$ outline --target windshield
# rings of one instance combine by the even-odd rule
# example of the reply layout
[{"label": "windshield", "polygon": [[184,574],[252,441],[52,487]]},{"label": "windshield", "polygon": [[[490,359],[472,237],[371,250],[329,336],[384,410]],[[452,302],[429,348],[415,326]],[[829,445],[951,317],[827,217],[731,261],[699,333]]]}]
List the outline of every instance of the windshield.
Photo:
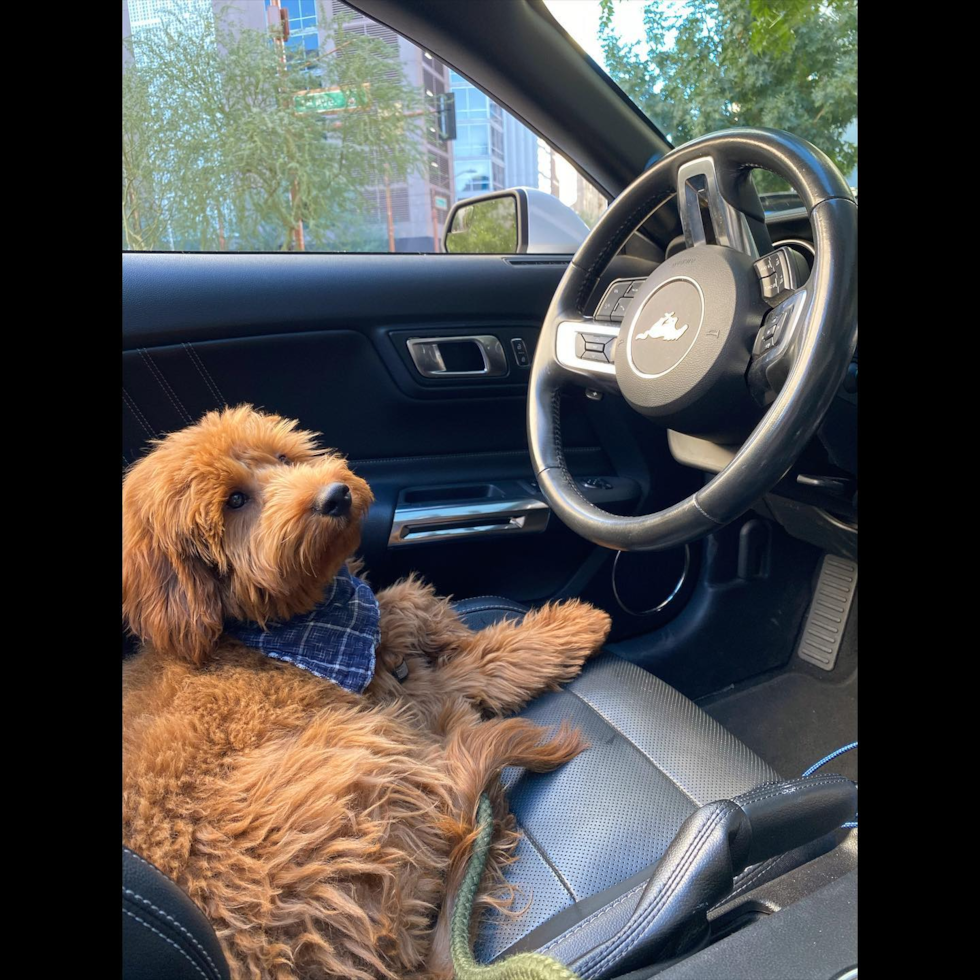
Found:
[{"label": "windshield", "polygon": [[[705,134],[733,126],[761,126],[785,130],[808,140],[832,157],[853,188],[857,189],[857,0],[599,0],[545,0],[547,7],[570,35],[609,75],[674,146]],[[787,185],[773,175],[756,170],[754,177],[761,193],[775,196],[766,199],[767,210],[785,209]]]}]

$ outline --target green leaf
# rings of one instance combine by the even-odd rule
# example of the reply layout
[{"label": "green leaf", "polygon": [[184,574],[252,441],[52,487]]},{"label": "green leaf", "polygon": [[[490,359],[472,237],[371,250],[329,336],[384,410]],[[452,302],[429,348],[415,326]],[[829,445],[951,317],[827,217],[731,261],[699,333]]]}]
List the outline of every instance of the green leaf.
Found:
[{"label": "green leaf", "polygon": [[[829,155],[845,175],[852,171],[857,161],[857,148],[845,136],[857,113],[857,0],[690,0],[682,4],[672,0],[647,0],[644,7],[645,47],[624,43],[615,30],[615,0],[600,0],[600,37],[610,75],[676,146],[713,131],[734,126],[761,126],[786,130],[807,139]],[[771,174],[756,171],[756,183],[762,191],[783,189],[786,185]]]}]

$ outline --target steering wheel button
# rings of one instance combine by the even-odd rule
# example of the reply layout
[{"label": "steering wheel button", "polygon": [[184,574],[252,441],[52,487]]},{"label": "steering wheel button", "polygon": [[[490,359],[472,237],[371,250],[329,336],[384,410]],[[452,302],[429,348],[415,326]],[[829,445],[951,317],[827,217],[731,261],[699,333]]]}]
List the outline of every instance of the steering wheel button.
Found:
[{"label": "steering wheel button", "polygon": [[778,250],[767,254],[754,263],[754,267],[760,278],[764,278],[774,274],[780,269],[780,264]]},{"label": "steering wheel button", "polygon": [[581,358],[588,361],[599,361],[605,363],[609,363],[604,351],[605,350],[593,350],[587,349],[582,353]]},{"label": "steering wheel button", "polygon": [[613,315],[618,303],[624,296],[627,289],[632,283],[628,281],[619,281],[613,283],[607,290],[594,316],[597,319],[608,319]]},{"label": "steering wheel button", "polygon": [[809,275],[809,268],[802,256],[792,248],[784,246],[769,253],[752,264],[760,282],[763,297],[766,301],[775,299],[783,293],[796,289],[804,283]]},{"label": "steering wheel button", "polygon": [[765,299],[772,299],[787,290],[786,277],[781,270],[770,276],[765,278],[761,281],[762,285],[762,294]]},{"label": "steering wheel button", "polygon": [[614,319],[623,319],[630,304],[630,300],[624,298],[618,302],[612,312],[611,317]]},{"label": "steering wheel button", "polygon": [[637,280],[631,283],[624,294],[625,298],[631,298],[636,295],[637,292],[645,280]]}]

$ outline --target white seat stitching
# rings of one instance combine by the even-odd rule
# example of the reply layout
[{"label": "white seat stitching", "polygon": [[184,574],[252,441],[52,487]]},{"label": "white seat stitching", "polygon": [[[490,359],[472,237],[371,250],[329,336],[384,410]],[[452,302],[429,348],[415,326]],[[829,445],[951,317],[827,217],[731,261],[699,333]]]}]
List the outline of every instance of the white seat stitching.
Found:
[{"label": "white seat stitching", "polygon": [[164,941],[172,946],[185,957],[205,980],[212,980],[207,975],[185,950],[180,947],[177,943],[165,936],[163,934],[130,911],[123,909],[124,914],[128,915],[134,919],[144,927],[158,936]]}]

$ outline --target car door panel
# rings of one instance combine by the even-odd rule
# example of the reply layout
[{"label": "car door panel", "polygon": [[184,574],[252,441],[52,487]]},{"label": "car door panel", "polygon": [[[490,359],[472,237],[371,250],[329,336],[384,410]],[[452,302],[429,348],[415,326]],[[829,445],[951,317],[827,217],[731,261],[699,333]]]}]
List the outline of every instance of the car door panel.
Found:
[{"label": "car door panel", "polygon": [[508,319],[541,320],[567,264],[566,257],[398,254],[248,253],[132,253],[123,256],[124,321],[123,330],[124,349],[184,340],[191,331],[197,340],[291,332],[317,325],[341,325],[355,321],[361,326],[400,322]]},{"label": "car door panel", "polygon": [[[415,488],[453,488],[497,485],[534,478],[526,445],[525,397],[528,369],[517,364],[510,341],[520,337],[532,353],[537,332],[533,317],[543,315],[565,266],[563,259],[517,263],[498,257],[327,255],[197,255],[131,254],[124,256],[123,455],[127,463],[141,455],[149,438],[181,427],[220,405],[247,402],[289,417],[323,434],[323,443],[346,453],[354,469],[370,481],[377,498],[364,527],[362,551],[376,585],[383,585],[412,570],[420,571],[442,592],[462,596],[499,592],[524,601],[540,601],[559,593],[596,549],[551,518],[543,531],[476,539],[470,536],[389,550],[388,541],[399,495]],[[460,335],[476,332],[498,336],[508,358],[506,376],[427,379],[418,374],[404,344],[407,338]],[[576,475],[614,477],[621,467],[607,454],[596,425],[604,410],[579,397],[567,399],[562,423],[570,467]],[[643,465],[624,491],[605,506],[631,513],[650,486]]]}]

